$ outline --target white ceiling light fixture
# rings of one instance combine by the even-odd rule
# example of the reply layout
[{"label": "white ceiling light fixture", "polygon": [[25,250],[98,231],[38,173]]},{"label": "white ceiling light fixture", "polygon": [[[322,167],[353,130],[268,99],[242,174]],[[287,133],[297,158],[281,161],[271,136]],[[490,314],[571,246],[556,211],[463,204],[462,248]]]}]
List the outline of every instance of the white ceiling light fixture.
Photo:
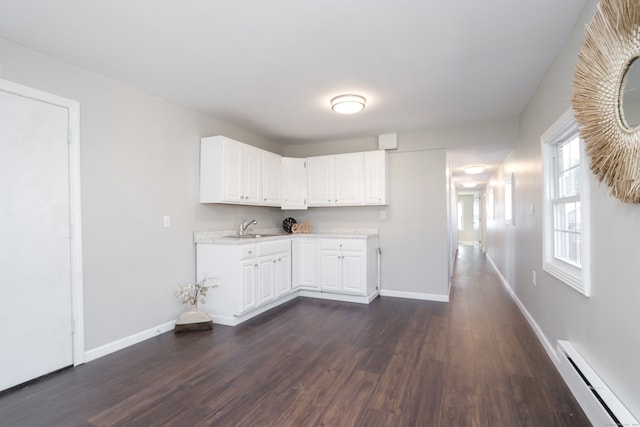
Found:
[{"label": "white ceiling light fixture", "polygon": [[332,110],[338,113],[343,114],[352,114],[357,113],[364,110],[366,103],[366,99],[359,95],[349,94],[344,95],[340,95],[333,98],[330,100]]},{"label": "white ceiling light fixture", "polygon": [[461,185],[466,188],[473,188],[477,186],[477,183],[473,182],[466,182]]},{"label": "white ceiling light fixture", "polygon": [[463,168],[466,174],[471,174],[471,175],[475,174],[479,174],[485,171],[485,166],[477,165],[473,165],[475,166],[468,166]]}]

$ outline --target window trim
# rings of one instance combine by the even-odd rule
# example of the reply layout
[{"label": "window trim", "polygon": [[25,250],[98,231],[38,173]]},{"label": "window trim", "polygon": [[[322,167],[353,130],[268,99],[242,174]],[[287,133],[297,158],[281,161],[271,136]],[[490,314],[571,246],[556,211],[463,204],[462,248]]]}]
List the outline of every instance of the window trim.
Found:
[{"label": "window trim", "polygon": [[543,177],[543,269],[564,283],[587,297],[591,295],[590,264],[590,173],[582,139],[580,139],[581,156],[580,163],[581,255],[581,266],[577,266],[557,258],[554,255],[554,235],[553,204],[551,200],[557,174],[553,157],[556,145],[579,132],[572,110],[568,110],[541,136]]}]

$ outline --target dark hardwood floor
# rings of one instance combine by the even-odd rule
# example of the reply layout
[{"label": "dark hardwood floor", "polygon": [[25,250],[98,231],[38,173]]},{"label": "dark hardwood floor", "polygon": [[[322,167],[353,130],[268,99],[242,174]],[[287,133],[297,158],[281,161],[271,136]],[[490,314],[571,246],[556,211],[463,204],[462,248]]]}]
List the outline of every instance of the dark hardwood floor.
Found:
[{"label": "dark hardwood floor", "polygon": [[590,426],[527,323],[502,286],[480,250],[471,246],[460,246],[450,304],[381,297],[368,306],[302,298],[235,328],[214,325],[214,330],[179,334],[167,333],[137,345],[0,396],[0,426],[453,426]]}]

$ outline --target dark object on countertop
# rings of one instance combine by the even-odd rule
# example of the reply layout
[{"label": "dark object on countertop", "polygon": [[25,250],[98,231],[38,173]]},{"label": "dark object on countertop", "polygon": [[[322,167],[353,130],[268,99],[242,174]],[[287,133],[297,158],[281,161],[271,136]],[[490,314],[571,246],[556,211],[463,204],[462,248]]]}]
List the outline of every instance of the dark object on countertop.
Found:
[{"label": "dark object on countertop", "polygon": [[283,222],[283,229],[288,233],[292,233],[292,225],[297,223],[297,222],[294,218],[288,217],[289,218],[285,218]]}]

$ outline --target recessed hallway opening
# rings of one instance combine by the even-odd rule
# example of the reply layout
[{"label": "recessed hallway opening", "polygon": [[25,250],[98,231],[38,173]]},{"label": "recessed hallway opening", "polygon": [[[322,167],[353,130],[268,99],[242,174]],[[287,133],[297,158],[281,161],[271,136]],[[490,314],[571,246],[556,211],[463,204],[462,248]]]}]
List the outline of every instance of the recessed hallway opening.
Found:
[{"label": "recessed hallway opening", "polygon": [[330,301],[300,298],[234,328],[216,325],[212,331],[181,334],[168,333],[0,396],[0,426],[51,426],[74,425],[111,426],[305,426],[309,425],[368,426],[590,426],[526,321],[505,290],[478,246],[461,244],[454,273],[451,302],[444,303],[381,297],[368,306]]}]

